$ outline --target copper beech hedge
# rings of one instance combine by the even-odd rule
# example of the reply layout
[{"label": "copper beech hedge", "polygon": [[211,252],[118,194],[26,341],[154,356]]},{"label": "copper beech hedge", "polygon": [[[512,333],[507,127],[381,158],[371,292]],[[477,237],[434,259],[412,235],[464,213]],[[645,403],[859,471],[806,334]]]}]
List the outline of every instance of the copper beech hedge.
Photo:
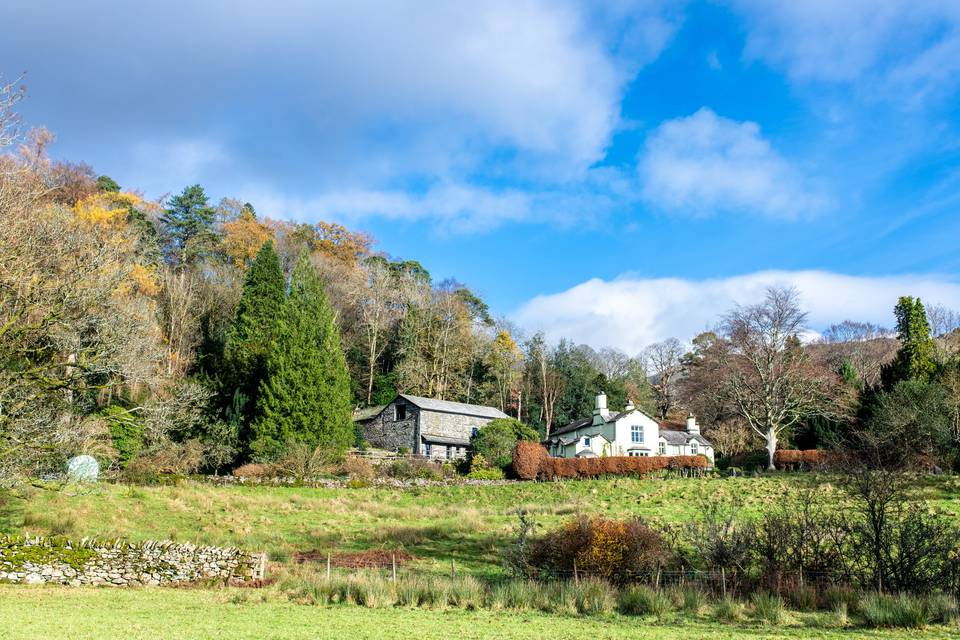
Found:
[{"label": "copper beech hedge", "polygon": [[701,470],[707,468],[708,462],[704,456],[677,456],[631,457],[621,456],[586,458],[552,458],[541,444],[530,442],[519,442],[514,449],[513,460],[513,469],[516,476],[522,480],[547,479],[587,478],[609,475],[641,475],[662,470]]},{"label": "copper beech hedge", "polygon": [[781,469],[796,469],[803,468],[818,469],[842,464],[849,454],[819,450],[801,450],[779,449],[774,454],[774,465]]}]

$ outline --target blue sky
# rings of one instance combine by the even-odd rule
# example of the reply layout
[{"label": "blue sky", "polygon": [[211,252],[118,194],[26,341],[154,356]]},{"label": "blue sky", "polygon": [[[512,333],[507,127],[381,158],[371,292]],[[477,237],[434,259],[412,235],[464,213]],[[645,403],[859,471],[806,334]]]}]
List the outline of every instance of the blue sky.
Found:
[{"label": "blue sky", "polygon": [[420,260],[437,278],[454,277],[483,294],[495,312],[523,328],[633,352],[668,335],[685,339],[712,325],[730,304],[755,301],[769,283],[797,285],[816,329],[849,317],[889,325],[897,295],[919,293],[926,301],[960,307],[960,215],[960,3],[886,0],[580,3],[562,0],[468,2],[231,2],[95,2],[5,2],[0,14],[11,28],[0,43],[0,73],[9,78],[26,70],[29,96],[22,109],[28,124],[45,125],[57,134],[56,156],[85,162],[154,198],[199,181],[213,195],[246,198],[264,215],[310,221],[333,220],[371,232],[390,255]]}]

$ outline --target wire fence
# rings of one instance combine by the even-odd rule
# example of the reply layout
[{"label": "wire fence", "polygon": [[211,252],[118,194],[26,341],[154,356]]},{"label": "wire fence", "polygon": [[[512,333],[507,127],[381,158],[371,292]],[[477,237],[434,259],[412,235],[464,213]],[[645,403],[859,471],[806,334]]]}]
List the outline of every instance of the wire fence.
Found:
[{"label": "wire fence", "polygon": [[[534,570],[523,576],[513,575],[508,571],[483,574],[486,581],[493,584],[518,578],[540,582],[569,582],[577,584],[589,580],[599,580],[620,585],[644,585],[658,590],[693,589],[718,597],[745,597],[758,591],[785,594],[806,590],[817,593],[823,593],[833,589],[860,591],[897,592],[902,590],[884,585],[873,573],[850,571],[783,570],[760,572],[721,568],[705,570],[691,568],[661,569],[646,571],[615,571],[605,573],[581,570],[575,566],[570,569]],[[434,558],[432,571],[422,566],[423,557],[415,558],[404,552],[379,551],[375,554],[319,554],[306,560],[326,576],[375,575],[385,579],[416,577],[444,577],[455,578],[474,575],[472,571],[466,570],[452,558]],[[960,574],[943,582],[935,591],[944,591],[960,597]],[[413,567],[407,563],[414,560],[419,561]]]}]

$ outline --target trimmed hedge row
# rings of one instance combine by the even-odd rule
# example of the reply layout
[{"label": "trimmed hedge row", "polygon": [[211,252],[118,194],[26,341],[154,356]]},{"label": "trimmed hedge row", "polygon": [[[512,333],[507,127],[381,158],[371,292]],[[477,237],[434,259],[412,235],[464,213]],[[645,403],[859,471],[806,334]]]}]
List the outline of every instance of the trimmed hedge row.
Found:
[{"label": "trimmed hedge row", "polygon": [[811,469],[820,469],[840,465],[850,457],[849,453],[818,450],[801,450],[779,449],[774,453],[774,464],[781,469],[797,469],[805,467]]},{"label": "trimmed hedge row", "polygon": [[533,442],[519,442],[514,449],[513,469],[516,476],[521,480],[579,478],[590,478],[605,475],[642,475],[661,470],[700,470],[708,468],[708,460],[702,456],[666,456],[634,457],[624,456],[585,458],[551,458],[543,446]]}]

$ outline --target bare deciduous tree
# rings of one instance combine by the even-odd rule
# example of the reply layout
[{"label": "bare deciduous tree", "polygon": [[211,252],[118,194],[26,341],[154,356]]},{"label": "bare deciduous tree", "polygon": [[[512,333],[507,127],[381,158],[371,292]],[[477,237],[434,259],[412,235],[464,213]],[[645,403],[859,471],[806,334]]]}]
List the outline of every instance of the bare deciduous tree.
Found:
[{"label": "bare deciduous tree", "polygon": [[770,287],[763,303],[737,308],[727,314],[722,323],[724,336],[730,347],[724,358],[725,377],[723,386],[737,412],[752,430],[766,441],[770,469],[774,469],[774,457],[781,434],[804,418],[817,415],[834,416],[832,397],[837,385],[837,375],[813,364],[799,338],[806,329],[806,313],[801,310],[797,292],[795,288]]},{"label": "bare deciduous tree", "polygon": [[684,353],[683,345],[675,338],[668,339],[648,346],[643,353],[643,357],[655,396],[657,408],[660,418],[664,419],[675,405],[676,399],[676,386],[682,372],[682,364],[681,359]]},{"label": "bare deciduous tree", "polygon": [[838,370],[844,361],[852,366],[858,377],[866,386],[878,384],[883,366],[891,361],[895,354],[898,346],[895,333],[888,329],[866,322],[858,322],[846,320],[825,330],[815,347],[822,351],[827,365],[834,370]]},{"label": "bare deciduous tree", "polygon": [[12,145],[16,140],[19,134],[19,127],[21,119],[15,108],[18,102],[24,97],[25,87],[20,82],[22,76],[11,82],[7,83],[0,83],[0,148]]}]

